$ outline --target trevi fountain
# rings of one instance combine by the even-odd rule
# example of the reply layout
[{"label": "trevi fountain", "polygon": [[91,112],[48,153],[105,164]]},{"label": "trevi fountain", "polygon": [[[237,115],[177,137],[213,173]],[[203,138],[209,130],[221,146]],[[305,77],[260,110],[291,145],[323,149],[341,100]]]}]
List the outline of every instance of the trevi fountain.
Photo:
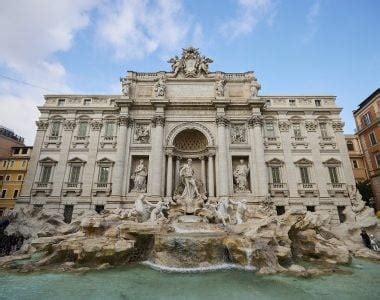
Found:
[{"label": "trevi fountain", "polygon": [[[380,238],[378,220],[354,186],[350,168],[345,167],[348,156],[341,146],[342,126],[338,121],[307,121],[305,132],[309,138],[297,137],[286,141],[291,126],[298,133],[300,121],[263,120],[261,114],[273,115],[270,109],[281,110],[282,100],[270,103],[256,94],[260,87],[252,73],[239,74],[210,73],[207,65],[213,61],[200,55],[196,48],[186,48],[181,58],[172,58],[172,72],[134,74],[122,80],[124,96],[114,102],[123,115],[117,123],[118,133],[107,136],[107,130],[117,130],[109,125],[104,133],[100,122],[92,120],[89,139],[72,139],[72,144],[58,141],[45,133],[52,119],[47,119],[49,106],[57,104],[48,97],[38,124],[38,131],[25,186],[14,210],[5,212],[1,220],[0,299],[306,299],[377,299],[380,283],[380,253],[364,246],[360,234],[362,229],[366,230],[373,241]],[[211,109],[196,119],[176,119],[170,112],[171,105],[179,107],[189,99],[177,103],[165,100],[168,95],[175,98],[179,89],[173,86],[179,82],[193,84],[203,80],[205,85],[197,91],[183,86],[185,94],[199,93],[195,101],[202,102],[202,92],[209,92],[207,85],[211,83],[217,117]],[[139,122],[132,120],[134,103],[129,97],[138,97],[134,84],[139,80],[152,89],[156,110],[151,129],[144,118]],[[336,141],[329,140],[322,145],[312,143],[319,122],[327,122]],[[326,176],[319,176],[325,168],[339,168],[341,184],[326,183]],[[249,101],[231,105],[231,117],[227,108],[226,90],[230,96],[247,94]],[[75,133],[75,121],[66,121],[59,138],[64,140]],[[204,141],[205,146],[196,153],[187,151],[179,145],[194,145],[191,136]],[[261,126],[266,123],[266,134],[275,124],[283,138],[262,136]],[[235,113],[247,104],[249,129]],[[72,171],[77,166],[76,176],[64,177],[66,165]],[[120,144],[119,133],[130,137],[126,145]],[[62,162],[56,154],[67,150],[67,161]],[[140,103],[136,110],[144,111],[144,104]],[[239,86],[244,87],[244,93],[240,93]],[[92,138],[100,143],[95,147]],[[178,158],[173,167],[173,156]],[[302,171],[299,179],[297,168]],[[234,116],[237,124],[232,126]],[[163,140],[167,147],[164,153]]]}]

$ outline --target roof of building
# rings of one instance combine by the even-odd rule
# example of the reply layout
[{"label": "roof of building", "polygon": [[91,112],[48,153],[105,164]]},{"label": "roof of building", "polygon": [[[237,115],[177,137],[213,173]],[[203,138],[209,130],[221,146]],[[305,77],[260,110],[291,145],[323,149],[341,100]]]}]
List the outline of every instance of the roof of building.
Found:
[{"label": "roof of building", "polygon": [[377,89],[370,95],[358,105],[358,109],[354,110],[353,113],[354,114],[355,114],[364,107],[370,102],[377,96],[380,94],[380,88]]}]

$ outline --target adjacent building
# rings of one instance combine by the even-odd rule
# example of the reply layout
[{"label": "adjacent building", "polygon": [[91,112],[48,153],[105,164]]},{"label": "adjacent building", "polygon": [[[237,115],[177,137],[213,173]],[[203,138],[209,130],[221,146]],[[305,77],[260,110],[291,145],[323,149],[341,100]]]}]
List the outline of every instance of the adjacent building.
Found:
[{"label": "adjacent building", "polygon": [[353,173],[356,183],[363,182],[367,180],[369,180],[369,176],[360,141],[357,135],[353,134],[346,134],[345,136],[349,155],[353,172]]},{"label": "adjacent building", "polygon": [[13,130],[7,128],[1,125],[0,126],[0,158],[5,158],[10,156],[11,154],[11,148],[17,146],[24,146],[24,138],[15,134]]},{"label": "adjacent building", "polygon": [[11,147],[11,155],[7,158],[0,158],[0,216],[4,210],[13,208],[16,200],[20,194],[25,175],[27,171],[29,161],[32,149],[32,147],[23,146],[21,147]]},{"label": "adjacent building", "polygon": [[289,208],[330,212],[334,223],[338,223],[344,208],[351,204],[349,194],[355,183],[343,130],[343,123],[340,116],[341,108],[337,107],[334,96],[324,95],[280,96],[258,95],[260,86],[253,72],[236,73],[210,72],[208,67],[213,61],[200,54],[198,49],[190,48],[183,49],[182,56],[176,56],[170,60],[172,71],[138,72],[130,71],[121,79],[122,93],[117,95],[46,95],[44,104],[39,107],[41,115],[37,123],[37,133],[27,175],[17,205],[21,207],[36,205],[64,214],[67,219],[83,210],[110,208],[130,208],[140,193],[146,194],[149,200],[169,199],[181,192],[178,188],[187,175],[181,172],[183,165],[191,159],[195,180],[189,188],[196,186],[211,202],[225,196],[237,199],[246,199],[249,205],[255,206],[271,197],[279,215]]},{"label": "adjacent building", "polygon": [[358,136],[363,152],[365,161],[367,165],[369,175],[371,182],[372,189],[375,199],[376,209],[380,210],[380,130],[379,126],[380,116],[380,88],[373,92],[373,93],[360,103],[358,109],[353,112],[357,129],[356,135]]}]

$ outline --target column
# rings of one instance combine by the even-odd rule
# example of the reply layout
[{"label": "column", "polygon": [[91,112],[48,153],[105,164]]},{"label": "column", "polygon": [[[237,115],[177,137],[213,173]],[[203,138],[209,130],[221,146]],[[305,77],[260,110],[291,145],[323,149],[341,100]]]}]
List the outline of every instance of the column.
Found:
[{"label": "column", "polygon": [[264,150],[264,142],[262,134],[262,123],[263,123],[261,115],[252,115],[248,121],[249,127],[253,128],[253,132],[255,147],[255,163],[257,172],[256,174],[257,178],[258,190],[258,196],[265,197],[268,193],[268,186],[267,171],[265,163]]},{"label": "column", "polygon": [[214,191],[214,169],[213,154],[209,154],[208,161],[208,193],[209,197],[213,197],[215,196]]},{"label": "column", "polygon": [[161,197],[162,186],[163,162],[164,155],[163,150],[163,138],[165,118],[160,115],[155,115],[152,119],[152,126],[154,130],[153,140],[152,145],[151,154],[150,156],[152,160],[150,163],[151,172],[150,173],[152,178],[150,179],[151,185],[150,184],[151,189],[148,193],[152,196]]},{"label": "column", "polygon": [[118,121],[119,129],[117,139],[117,150],[115,162],[113,182],[112,191],[112,196],[122,196],[123,185],[125,184],[125,170],[124,163],[126,159],[126,150],[129,136],[128,135],[128,126],[131,120],[127,115],[121,115]]},{"label": "column", "polygon": [[200,157],[201,163],[201,180],[204,186],[205,188],[206,186],[206,174],[205,161],[205,157]]},{"label": "column", "polygon": [[226,116],[217,116],[216,120],[218,131],[218,155],[219,177],[218,175],[219,195],[217,196],[229,196],[229,182],[228,165],[228,161],[226,138],[226,126],[228,125],[229,121]]},{"label": "column", "polygon": [[38,166],[38,162],[40,158],[41,149],[42,149],[46,131],[48,129],[49,123],[46,119],[46,121],[41,120],[36,122],[37,127],[37,131],[33,147],[33,151],[31,153],[30,160],[29,160],[27,172],[25,176],[20,195],[16,201],[16,208],[18,203],[30,203],[31,190],[32,190]]},{"label": "column", "polygon": [[173,168],[172,154],[170,151],[168,154],[167,166],[167,170],[166,187],[166,195],[167,197],[171,197],[172,195],[172,176],[173,172],[172,168]]},{"label": "column", "polygon": [[181,159],[178,155],[176,158],[175,174],[175,187],[177,187],[179,182],[179,178],[180,164],[180,159]]}]

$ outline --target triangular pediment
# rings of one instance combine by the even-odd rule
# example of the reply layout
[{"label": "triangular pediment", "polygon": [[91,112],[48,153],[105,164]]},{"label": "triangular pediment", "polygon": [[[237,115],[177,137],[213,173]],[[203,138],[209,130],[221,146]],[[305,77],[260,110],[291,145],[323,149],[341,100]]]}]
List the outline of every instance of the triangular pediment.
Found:
[{"label": "triangular pediment", "polygon": [[282,165],[285,163],[281,160],[276,158],[275,158],[271,159],[271,160],[267,162],[267,165]]},{"label": "triangular pediment", "polygon": [[97,163],[106,164],[112,164],[115,162],[107,158],[103,158],[99,160],[98,159]]},{"label": "triangular pediment", "polygon": [[334,158],[331,158],[323,163],[326,165],[340,165],[341,163],[340,161]]},{"label": "triangular pediment", "polygon": [[305,158],[303,158],[295,162],[296,165],[310,165],[314,163],[312,161]]},{"label": "triangular pediment", "polygon": [[75,157],[67,161],[70,163],[79,163],[83,164],[87,162],[81,159],[82,158]]},{"label": "triangular pediment", "polygon": [[49,157],[45,157],[47,158],[44,158],[39,161],[40,163],[44,163],[46,164],[50,163],[54,164],[58,162],[57,161]]}]

